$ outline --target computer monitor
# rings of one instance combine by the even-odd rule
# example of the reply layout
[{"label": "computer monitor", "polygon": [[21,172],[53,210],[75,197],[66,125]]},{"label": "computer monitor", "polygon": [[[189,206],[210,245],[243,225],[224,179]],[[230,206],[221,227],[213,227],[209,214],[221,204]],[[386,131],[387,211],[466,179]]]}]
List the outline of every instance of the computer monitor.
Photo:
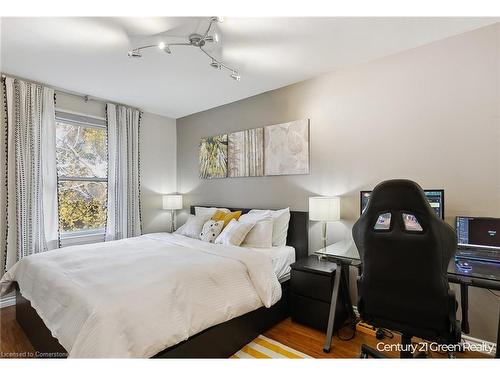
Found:
[{"label": "computer monitor", "polygon": [[500,249],[500,218],[478,217],[470,217],[458,216],[456,219],[456,231],[458,239],[458,246],[485,248],[496,249]]},{"label": "computer monitor", "polygon": [[[444,190],[440,189],[436,189],[432,190],[424,190],[426,196],[432,208],[440,218],[444,220]],[[360,191],[360,214],[363,213],[368,203],[372,191]]]}]

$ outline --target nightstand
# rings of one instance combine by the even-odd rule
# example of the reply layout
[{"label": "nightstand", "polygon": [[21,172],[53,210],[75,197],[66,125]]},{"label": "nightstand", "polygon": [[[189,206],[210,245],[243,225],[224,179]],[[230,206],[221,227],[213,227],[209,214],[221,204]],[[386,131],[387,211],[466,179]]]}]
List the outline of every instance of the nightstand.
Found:
[{"label": "nightstand", "polygon": [[[317,256],[313,255],[295,262],[291,266],[290,294],[291,308],[291,317],[293,321],[326,332],[328,322],[330,305],[334,283],[334,278],[337,267],[335,263],[324,260],[319,260]],[[345,305],[338,300],[336,307],[335,324],[334,330],[342,326],[347,316]],[[339,295],[339,299],[343,296]]]}]

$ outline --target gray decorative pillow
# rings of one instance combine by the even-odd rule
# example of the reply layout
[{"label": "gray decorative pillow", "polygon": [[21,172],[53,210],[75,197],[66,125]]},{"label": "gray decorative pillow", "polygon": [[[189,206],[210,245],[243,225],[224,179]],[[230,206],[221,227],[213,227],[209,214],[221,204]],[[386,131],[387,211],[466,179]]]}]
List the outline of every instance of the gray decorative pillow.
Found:
[{"label": "gray decorative pillow", "polygon": [[219,221],[209,220],[204,224],[201,232],[199,236],[199,237],[202,241],[214,243],[216,238],[217,238],[222,230],[224,225],[224,221]]}]

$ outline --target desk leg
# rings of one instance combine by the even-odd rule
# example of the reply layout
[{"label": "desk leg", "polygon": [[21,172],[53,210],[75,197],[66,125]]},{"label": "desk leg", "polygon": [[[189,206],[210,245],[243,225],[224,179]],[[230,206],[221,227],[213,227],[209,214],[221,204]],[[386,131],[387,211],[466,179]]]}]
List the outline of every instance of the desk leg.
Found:
[{"label": "desk leg", "polygon": [[469,326],[468,315],[468,285],[460,282],[461,304],[462,317],[461,328],[462,332],[468,334],[470,330]]},{"label": "desk leg", "polygon": [[343,292],[342,292],[345,298],[346,309],[350,319],[354,320],[356,319],[356,315],[354,311],[353,306],[351,299],[350,292],[350,268],[349,264],[342,264],[342,275],[344,280],[345,280],[342,286],[343,286]]},{"label": "desk leg", "polygon": [[338,298],[339,286],[341,278],[342,269],[341,265],[337,263],[337,267],[335,273],[334,286],[331,299],[329,317],[327,329],[326,338],[323,350],[325,353],[329,353],[331,349],[331,345],[333,333],[334,322],[335,318],[336,306]]}]

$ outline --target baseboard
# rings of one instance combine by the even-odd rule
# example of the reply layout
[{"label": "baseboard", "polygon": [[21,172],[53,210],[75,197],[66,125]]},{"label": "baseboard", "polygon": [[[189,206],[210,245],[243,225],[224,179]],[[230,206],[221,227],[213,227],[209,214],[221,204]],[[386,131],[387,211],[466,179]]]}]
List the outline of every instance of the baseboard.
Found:
[{"label": "baseboard", "polygon": [[[494,356],[496,351],[496,344],[485,340],[466,335],[462,334],[462,340],[466,343],[470,345],[471,344],[477,347],[482,349],[483,350],[478,350],[478,352],[484,354],[492,356]],[[357,317],[359,317],[359,313],[357,309],[357,306],[353,306],[353,309]],[[492,350],[490,351],[486,350],[486,348],[492,348]]]},{"label": "baseboard", "polygon": [[15,293],[10,295],[5,296],[1,298],[0,299],[0,308],[2,308],[10,306],[15,305],[16,301]]}]

